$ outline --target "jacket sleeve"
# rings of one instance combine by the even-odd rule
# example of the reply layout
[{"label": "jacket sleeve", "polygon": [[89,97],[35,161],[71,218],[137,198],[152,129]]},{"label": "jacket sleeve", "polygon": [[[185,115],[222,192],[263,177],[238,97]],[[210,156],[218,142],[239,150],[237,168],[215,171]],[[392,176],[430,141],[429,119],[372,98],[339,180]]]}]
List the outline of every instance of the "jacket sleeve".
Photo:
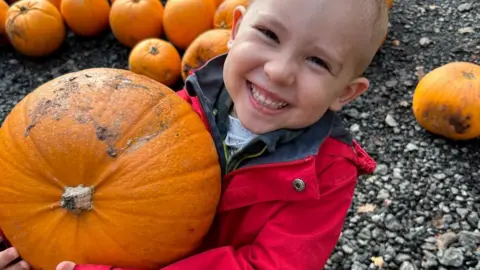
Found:
[{"label": "jacket sleeve", "polygon": [[[217,270],[247,270],[287,269],[306,270],[323,269],[325,264],[336,244],[343,228],[345,218],[352,201],[357,177],[356,168],[349,162],[343,159],[331,166],[322,173],[326,179],[320,179],[320,189],[322,194],[318,200],[287,202],[279,212],[270,220],[266,224],[253,243],[236,249],[230,246],[218,247],[189,257],[162,268],[162,270],[198,270],[202,269]],[[111,268],[96,268],[80,267],[76,270],[107,270]]]}]

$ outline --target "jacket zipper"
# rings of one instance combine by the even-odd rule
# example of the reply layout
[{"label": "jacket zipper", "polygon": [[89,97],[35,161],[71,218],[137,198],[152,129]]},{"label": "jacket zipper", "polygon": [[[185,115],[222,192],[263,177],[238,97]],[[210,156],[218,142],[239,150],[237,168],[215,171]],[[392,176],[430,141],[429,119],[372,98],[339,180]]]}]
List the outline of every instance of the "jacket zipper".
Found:
[{"label": "jacket zipper", "polygon": [[[230,171],[236,170],[241,163],[243,161],[247,159],[257,157],[263,154],[266,150],[268,146],[266,145],[265,145],[260,152],[243,157],[237,161],[236,161],[234,166],[233,167]],[[222,142],[224,153],[225,156],[227,161],[225,170],[226,174],[229,172],[230,158],[225,142]]]}]

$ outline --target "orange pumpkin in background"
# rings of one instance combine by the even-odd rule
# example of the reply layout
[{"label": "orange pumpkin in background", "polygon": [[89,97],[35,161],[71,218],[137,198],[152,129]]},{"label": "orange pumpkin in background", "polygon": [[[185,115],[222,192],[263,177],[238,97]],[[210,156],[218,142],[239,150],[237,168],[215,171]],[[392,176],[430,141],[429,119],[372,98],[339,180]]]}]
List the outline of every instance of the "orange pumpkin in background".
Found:
[{"label": "orange pumpkin in background", "polygon": [[387,6],[390,10],[393,6],[394,2],[394,1],[395,0],[386,0]]},{"label": "orange pumpkin in background", "polygon": [[217,28],[230,29],[232,28],[233,18],[233,13],[234,9],[238,6],[243,6],[247,8],[249,3],[248,0],[226,0],[220,4],[217,9],[214,18],[214,27]]},{"label": "orange pumpkin in background", "polygon": [[[55,5],[55,7],[59,10],[60,10],[60,6],[61,0],[47,0],[50,2]],[[12,4],[21,0],[8,0],[6,1],[8,4]]]},{"label": "orange pumpkin in background", "polygon": [[0,130],[0,221],[5,236],[34,269],[54,269],[59,262],[69,260],[82,264],[114,265],[119,268],[158,269],[187,255],[199,245],[212,223],[220,196],[221,173],[216,149],[210,134],[191,106],[169,88],[149,78],[126,70],[102,68],[93,68],[63,75],[40,86],[19,102],[6,118]]},{"label": "orange pumpkin in background", "polygon": [[194,39],[204,32],[213,28],[213,21],[216,8],[213,0],[168,0],[165,6],[165,9],[163,23],[165,32],[167,39],[179,49],[184,50],[192,43]]},{"label": "orange pumpkin in background", "polygon": [[128,47],[132,48],[139,42],[144,39],[159,37],[163,34],[163,22],[164,8],[159,0],[116,0],[111,7],[109,18],[111,29],[115,37],[123,44]]},{"label": "orange pumpkin in background", "polygon": [[109,25],[109,19],[110,5],[107,0],[62,0],[60,9],[63,17],[70,30],[74,33],[80,36],[94,36],[99,34],[108,29]]},{"label": "orange pumpkin in background", "polygon": [[195,39],[193,43],[188,47],[183,56],[181,64],[182,69],[182,78],[185,80],[191,70],[198,68],[205,64],[209,60],[217,56],[228,52],[228,42],[230,38],[231,34],[231,30],[225,29],[212,29],[203,33]]},{"label": "orange pumpkin in background", "polygon": [[420,81],[417,86],[413,95],[413,111],[416,119],[421,126],[432,133],[456,140],[466,140],[475,138],[480,136],[480,65],[467,62],[452,62],[434,69],[426,74]]},{"label": "orange pumpkin in background", "polygon": [[61,1],[63,0],[49,0],[47,1],[51,2],[59,11],[61,7]]},{"label": "orange pumpkin in background", "polygon": [[65,39],[66,34],[66,30],[63,19],[59,11],[51,2],[43,0],[21,0],[13,4],[9,9],[7,13],[6,33],[10,42],[16,50],[25,55],[35,57],[48,55],[54,52],[61,46]]},{"label": "orange pumpkin in background", "polygon": [[6,36],[5,29],[5,23],[7,18],[7,14],[9,7],[9,6],[5,1],[1,0],[0,1],[0,46],[8,43],[8,40]]},{"label": "orange pumpkin in background", "polygon": [[181,56],[176,49],[170,42],[156,38],[149,38],[151,39],[146,39],[140,42],[131,50],[128,61],[130,70],[138,74],[141,74],[149,77],[159,82],[169,86],[176,82],[180,77]]}]

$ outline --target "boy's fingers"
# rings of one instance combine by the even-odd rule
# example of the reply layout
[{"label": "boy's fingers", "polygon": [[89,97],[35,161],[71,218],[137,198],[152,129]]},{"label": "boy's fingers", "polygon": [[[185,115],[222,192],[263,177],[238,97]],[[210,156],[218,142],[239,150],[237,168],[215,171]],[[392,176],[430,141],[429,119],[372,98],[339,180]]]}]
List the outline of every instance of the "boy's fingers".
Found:
[{"label": "boy's fingers", "polygon": [[64,261],[57,265],[56,270],[74,270],[75,266],[75,263],[68,261]]},{"label": "boy's fingers", "polygon": [[10,266],[6,268],[1,268],[4,270],[29,270],[30,268],[29,264],[25,261],[21,260],[23,261],[21,261]]},{"label": "boy's fingers", "polygon": [[0,253],[0,269],[3,269],[10,263],[18,257],[19,257],[18,251],[15,248],[11,247],[1,252]]}]

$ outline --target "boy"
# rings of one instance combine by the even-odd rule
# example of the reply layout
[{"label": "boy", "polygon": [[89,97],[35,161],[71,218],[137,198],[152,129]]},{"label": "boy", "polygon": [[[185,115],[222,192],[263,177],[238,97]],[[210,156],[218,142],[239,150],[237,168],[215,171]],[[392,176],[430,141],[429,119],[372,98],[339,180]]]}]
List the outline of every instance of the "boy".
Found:
[{"label": "boy", "polygon": [[[340,236],[346,214],[351,204],[358,174],[372,172],[375,166],[374,162],[349,135],[334,112],[366,91],[369,86],[368,79],[359,76],[369,64],[385,36],[388,18],[384,0],[254,0],[246,11],[240,7],[234,11],[234,24],[229,53],[215,58],[189,76],[184,89],[178,93],[197,111],[214,138],[219,153],[224,175],[223,185],[224,189],[215,222],[202,248],[193,255],[163,268],[168,270],[219,269],[322,269]],[[58,270],[96,270],[119,269],[113,266],[77,265],[71,262],[64,262],[58,265]]]}]

